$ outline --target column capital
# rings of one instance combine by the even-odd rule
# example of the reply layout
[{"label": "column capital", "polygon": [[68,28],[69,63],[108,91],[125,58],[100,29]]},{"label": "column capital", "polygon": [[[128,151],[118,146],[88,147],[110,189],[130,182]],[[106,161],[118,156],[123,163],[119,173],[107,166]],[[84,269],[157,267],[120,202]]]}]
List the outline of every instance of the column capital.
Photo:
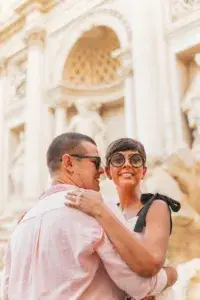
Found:
[{"label": "column capital", "polygon": [[52,108],[61,107],[68,108],[70,105],[72,103],[67,100],[67,89],[65,85],[63,84],[61,84],[53,88],[48,90],[47,93],[47,101],[48,105]]},{"label": "column capital", "polygon": [[26,34],[25,40],[29,47],[36,45],[43,47],[44,47],[45,41],[46,33],[45,29],[41,28],[34,28],[27,31]]},{"label": "column capital", "polygon": [[0,61],[0,77],[5,76],[7,71],[7,65],[8,59],[6,58],[2,58]]}]

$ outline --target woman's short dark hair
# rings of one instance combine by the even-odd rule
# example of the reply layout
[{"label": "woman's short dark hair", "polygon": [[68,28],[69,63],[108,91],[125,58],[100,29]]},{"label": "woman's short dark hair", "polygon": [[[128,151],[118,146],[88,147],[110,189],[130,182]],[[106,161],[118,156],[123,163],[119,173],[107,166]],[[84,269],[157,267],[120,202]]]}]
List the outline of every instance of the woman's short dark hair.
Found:
[{"label": "woman's short dark hair", "polygon": [[143,144],[136,140],[129,138],[121,138],[111,143],[108,147],[106,153],[106,165],[110,164],[109,163],[110,156],[117,152],[132,150],[134,151],[138,151],[138,153],[142,155],[144,159],[144,162],[146,162],[146,153]]}]

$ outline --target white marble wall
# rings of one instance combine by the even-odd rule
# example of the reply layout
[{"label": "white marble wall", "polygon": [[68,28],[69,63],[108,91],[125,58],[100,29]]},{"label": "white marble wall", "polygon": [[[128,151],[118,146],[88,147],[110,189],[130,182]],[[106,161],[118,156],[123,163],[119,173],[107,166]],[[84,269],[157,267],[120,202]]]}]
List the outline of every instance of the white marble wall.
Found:
[{"label": "white marble wall", "polygon": [[[186,5],[183,12],[184,1],[176,1],[171,8],[171,1],[114,0],[72,1],[35,1],[20,0],[12,2],[15,7],[15,14],[9,13],[0,18],[0,155],[1,159],[0,168],[0,212],[7,208],[10,194],[9,185],[9,178],[12,154],[15,148],[12,144],[12,134],[17,132],[23,128],[25,131],[23,189],[22,196],[24,206],[37,197],[47,184],[48,173],[45,163],[45,153],[48,145],[54,136],[66,130],[77,113],[75,102],[83,98],[100,105],[96,111],[106,128],[104,141],[106,146],[114,139],[124,136],[135,137],[143,142],[150,158],[156,156],[166,156],[183,146],[192,145],[191,129],[188,125],[187,118],[181,107],[181,102],[195,75],[194,58],[200,47],[199,21],[200,22],[198,1],[193,1],[192,8]],[[121,64],[114,75],[115,80],[103,84],[86,87],[74,86],[65,80],[65,69],[72,50],[77,41],[84,36],[91,37],[98,26],[107,28],[108,33],[112,31],[118,41],[116,48],[111,50],[109,62],[117,58]],[[16,67],[22,58],[25,68],[18,73],[18,69],[14,69],[18,75],[11,75],[12,66]],[[173,6],[179,2],[181,8],[174,13]]]}]

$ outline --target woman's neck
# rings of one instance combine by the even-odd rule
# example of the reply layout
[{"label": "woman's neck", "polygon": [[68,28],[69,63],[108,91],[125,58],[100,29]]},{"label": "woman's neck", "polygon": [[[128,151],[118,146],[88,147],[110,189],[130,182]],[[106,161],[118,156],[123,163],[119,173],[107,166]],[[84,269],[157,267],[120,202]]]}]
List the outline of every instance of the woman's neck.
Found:
[{"label": "woman's neck", "polygon": [[127,188],[129,187],[121,188],[122,189],[119,188],[117,189],[121,205],[123,211],[126,210],[131,209],[129,208],[134,209],[134,208],[136,209],[141,207],[141,200],[140,202],[141,194],[142,194],[139,186],[138,186],[134,188],[133,187]]}]

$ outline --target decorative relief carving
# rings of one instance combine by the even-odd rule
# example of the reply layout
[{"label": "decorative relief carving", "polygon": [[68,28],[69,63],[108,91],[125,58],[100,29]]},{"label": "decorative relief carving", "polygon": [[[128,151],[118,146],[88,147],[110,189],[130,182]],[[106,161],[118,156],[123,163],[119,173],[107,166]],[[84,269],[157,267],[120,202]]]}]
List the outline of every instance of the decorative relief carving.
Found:
[{"label": "decorative relief carving", "polygon": [[[123,25],[126,29],[128,37],[128,40],[131,41],[132,37],[132,30],[130,25],[123,15],[119,12],[115,10],[102,8],[95,8],[83,15],[85,16],[80,16],[78,20],[80,23],[84,20],[89,18],[90,17],[95,17],[95,15],[102,14],[105,16],[112,16],[119,20]],[[84,32],[81,33],[84,34]]]},{"label": "decorative relief carving", "polygon": [[16,60],[9,65],[8,75],[9,79],[9,102],[12,103],[20,101],[25,97],[26,76],[27,74],[27,64],[25,58],[17,60]]},{"label": "decorative relief carving", "polygon": [[24,133],[22,130],[18,135],[18,143],[16,147],[15,151],[11,160],[11,162],[10,179],[11,195],[15,197],[17,197],[22,196],[23,192],[23,188],[24,170]]},{"label": "decorative relief carving", "polygon": [[188,12],[196,11],[199,7],[200,9],[200,0],[172,0],[172,15],[173,19],[178,19],[184,15],[190,13]]}]

